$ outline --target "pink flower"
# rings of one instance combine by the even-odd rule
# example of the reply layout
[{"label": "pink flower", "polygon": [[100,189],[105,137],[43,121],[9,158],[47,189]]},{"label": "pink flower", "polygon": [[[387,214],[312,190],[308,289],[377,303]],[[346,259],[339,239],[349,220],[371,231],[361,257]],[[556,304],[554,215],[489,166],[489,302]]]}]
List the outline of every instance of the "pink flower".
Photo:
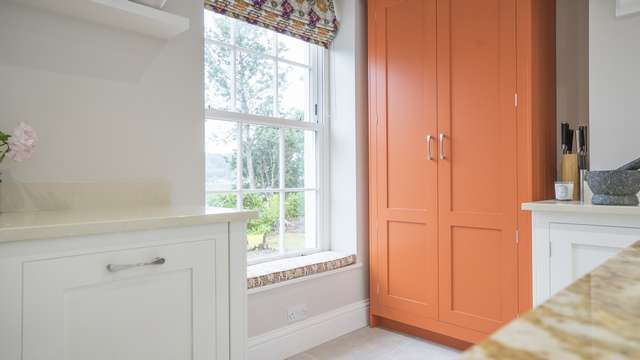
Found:
[{"label": "pink flower", "polygon": [[37,135],[32,127],[22,122],[17,127],[8,141],[9,149],[6,156],[15,161],[20,162],[27,160],[31,157],[35,150],[35,145],[38,140]]}]

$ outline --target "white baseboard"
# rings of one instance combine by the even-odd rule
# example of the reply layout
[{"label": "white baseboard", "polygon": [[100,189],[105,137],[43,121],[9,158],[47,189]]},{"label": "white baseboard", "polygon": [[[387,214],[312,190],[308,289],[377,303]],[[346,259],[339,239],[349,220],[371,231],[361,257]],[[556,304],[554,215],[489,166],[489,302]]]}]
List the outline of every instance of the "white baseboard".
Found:
[{"label": "white baseboard", "polygon": [[248,360],[282,360],[348,333],[364,327],[368,325],[369,301],[364,300],[307,319],[251,338],[248,342]]}]

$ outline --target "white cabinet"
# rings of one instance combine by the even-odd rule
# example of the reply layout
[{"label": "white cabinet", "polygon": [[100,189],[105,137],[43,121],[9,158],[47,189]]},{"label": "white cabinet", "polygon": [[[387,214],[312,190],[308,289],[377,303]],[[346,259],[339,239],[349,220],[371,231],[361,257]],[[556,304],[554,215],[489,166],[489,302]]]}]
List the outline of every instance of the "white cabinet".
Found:
[{"label": "white cabinet", "polygon": [[550,259],[550,295],[552,296],[595,268],[617,253],[640,239],[640,228],[629,228],[609,226],[602,226],[556,223],[550,223],[550,240],[551,244]]},{"label": "white cabinet", "polygon": [[237,222],[67,238],[0,243],[0,360],[163,360],[182,360],[243,359],[246,345],[246,290],[244,222]]},{"label": "white cabinet", "polygon": [[[28,262],[23,265],[23,359],[69,360],[146,359],[213,359],[215,346],[228,347],[228,336],[215,336],[215,273],[214,268],[215,240],[80,255]],[[108,264],[124,265],[151,262],[156,258],[161,259],[155,263],[110,272],[106,269]],[[211,334],[204,337],[199,334]]]},{"label": "white cabinet", "polygon": [[607,207],[575,203],[545,202],[523,204],[523,208],[532,211],[533,230],[532,247],[533,304],[538,305],[579,278],[588,273],[611,257],[640,239],[640,207]]}]

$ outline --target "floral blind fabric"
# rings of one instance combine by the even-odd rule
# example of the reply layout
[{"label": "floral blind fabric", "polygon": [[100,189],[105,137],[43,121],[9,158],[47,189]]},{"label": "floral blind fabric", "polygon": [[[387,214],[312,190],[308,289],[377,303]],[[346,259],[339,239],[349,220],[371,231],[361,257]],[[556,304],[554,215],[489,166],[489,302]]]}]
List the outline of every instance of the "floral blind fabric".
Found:
[{"label": "floral blind fabric", "polygon": [[205,0],[205,7],[218,13],[229,16],[266,28],[298,38],[304,41],[328,48],[335,37],[338,29],[338,22],[335,15],[334,0]]}]

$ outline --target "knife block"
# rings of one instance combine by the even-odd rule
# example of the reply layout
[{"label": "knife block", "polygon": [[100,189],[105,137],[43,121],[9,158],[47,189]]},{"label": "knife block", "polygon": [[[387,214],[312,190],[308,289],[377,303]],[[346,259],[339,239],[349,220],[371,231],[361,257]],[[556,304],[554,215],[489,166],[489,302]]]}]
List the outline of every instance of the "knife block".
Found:
[{"label": "knife block", "polygon": [[574,182],[574,188],[573,200],[577,201],[580,200],[580,178],[578,164],[578,154],[563,154],[562,157],[562,172],[561,181]]}]

